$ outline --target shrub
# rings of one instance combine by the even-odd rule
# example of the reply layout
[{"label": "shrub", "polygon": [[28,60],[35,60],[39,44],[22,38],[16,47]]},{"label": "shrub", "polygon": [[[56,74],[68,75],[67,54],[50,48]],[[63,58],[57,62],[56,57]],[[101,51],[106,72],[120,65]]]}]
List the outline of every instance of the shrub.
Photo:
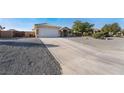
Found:
[{"label": "shrub", "polygon": [[92,36],[92,32],[85,32],[84,31],[83,36]]},{"label": "shrub", "polygon": [[94,33],[93,36],[94,38],[99,39],[103,39],[103,38],[108,36],[108,33],[106,32],[96,32],[98,33]]}]

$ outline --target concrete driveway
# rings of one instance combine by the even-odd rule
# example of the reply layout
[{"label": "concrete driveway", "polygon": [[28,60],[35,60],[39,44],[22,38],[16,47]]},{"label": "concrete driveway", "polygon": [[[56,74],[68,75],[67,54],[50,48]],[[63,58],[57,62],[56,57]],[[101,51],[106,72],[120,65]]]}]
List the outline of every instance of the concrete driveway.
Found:
[{"label": "concrete driveway", "polygon": [[73,74],[77,75],[84,74],[95,74],[93,75],[100,74],[124,74],[124,56],[123,58],[118,56],[115,56],[111,51],[110,53],[102,51],[100,49],[86,45],[69,40],[65,38],[40,38],[47,47],[49,50],[57,60],[60,64],[62,68],[63,74]]}]

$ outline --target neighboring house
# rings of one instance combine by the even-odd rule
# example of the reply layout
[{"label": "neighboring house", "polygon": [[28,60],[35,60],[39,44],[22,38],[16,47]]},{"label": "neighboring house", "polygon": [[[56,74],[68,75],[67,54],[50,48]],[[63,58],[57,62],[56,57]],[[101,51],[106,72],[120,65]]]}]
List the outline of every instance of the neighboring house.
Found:
[{"label": "neighboring house", "polygon": [[67,27],[62,27],[64,28],[60,28],[59,33],[60,31],[60,36],[62,37],[66,37],[71,35],[71,29]]},{"label": "neighboring house", "polygon": [[34,32],[30,32],[28,31],[26,32],[25,33],[25,37],[35,37],[35,33]]},{"label": "neighboring house", "polygon": [[93,28],[93,33],[96,33],[101,31],[101,30],[97,28]]},{"label": "neighboring house", "polygon": [[124,33],[122,31],[118,31],[120,32],[117,32],[115,36],[120,37],[124,37]]},{"label": "neighboring house", "polygon": [[35,33],[31,31],[13,31],[14,35],[14,37],[35,37]]},{"label": "neighboring house", "polygon": [[10,30],[6,30],[9,31],[18,31],[14,29],[8,29]]},{"label": "neighboring house", "polygon": [[29,37],[27,38],[31,37],[35,37],[35,33],[31,31],[19,31],[11,29],[11,30],[4,31],[0,31],[0,38],[8,38],[21,37]]},{"label": "neighboring house", "polygon": [[34,29],[33,29],[35,33],[35,36],[38,37],[59,37],[60,35],[59,31],[60,27],[58,26],[56,26],[50,25],[46,23],[41,23],[43,24],[36,24],[34,25]]},{"label": "neighboring house", "polygon": [[13,31],[0,31],[0,38],[12,38],[14,35]]}]

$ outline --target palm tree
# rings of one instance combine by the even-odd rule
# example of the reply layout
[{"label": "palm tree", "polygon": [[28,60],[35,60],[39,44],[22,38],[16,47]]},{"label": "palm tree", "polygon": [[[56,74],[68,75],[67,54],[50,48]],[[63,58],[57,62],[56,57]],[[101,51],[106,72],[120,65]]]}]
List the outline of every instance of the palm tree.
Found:
[{"label": "palm tree", "polygon": [[6,28],[4,26],[3,28],[0,24],[0,31],[2,31]]}]

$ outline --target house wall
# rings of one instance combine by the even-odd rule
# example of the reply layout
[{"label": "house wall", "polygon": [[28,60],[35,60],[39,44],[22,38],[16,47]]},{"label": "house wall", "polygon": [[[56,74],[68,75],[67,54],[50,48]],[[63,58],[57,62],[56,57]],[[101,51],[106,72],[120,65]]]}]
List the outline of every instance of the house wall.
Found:
[{"label": "house wall", "polygon": [[13,31],[0,31],[0,37],[3,38],[12,38],[14,36]]},{"label": "house wall", "polygon": [[25,32],[23,31],[13,31],[14,37],[25,37]]},{"label": "house wall", "polygon": [[33,32],[25,32],[25,37],[35,37],[35,33]]},{"label": "house wall", "polygon": [[0,31],[0,38],[6,38],[19,37],[35,37],[35,33],[33,32],[19,31]]}]

